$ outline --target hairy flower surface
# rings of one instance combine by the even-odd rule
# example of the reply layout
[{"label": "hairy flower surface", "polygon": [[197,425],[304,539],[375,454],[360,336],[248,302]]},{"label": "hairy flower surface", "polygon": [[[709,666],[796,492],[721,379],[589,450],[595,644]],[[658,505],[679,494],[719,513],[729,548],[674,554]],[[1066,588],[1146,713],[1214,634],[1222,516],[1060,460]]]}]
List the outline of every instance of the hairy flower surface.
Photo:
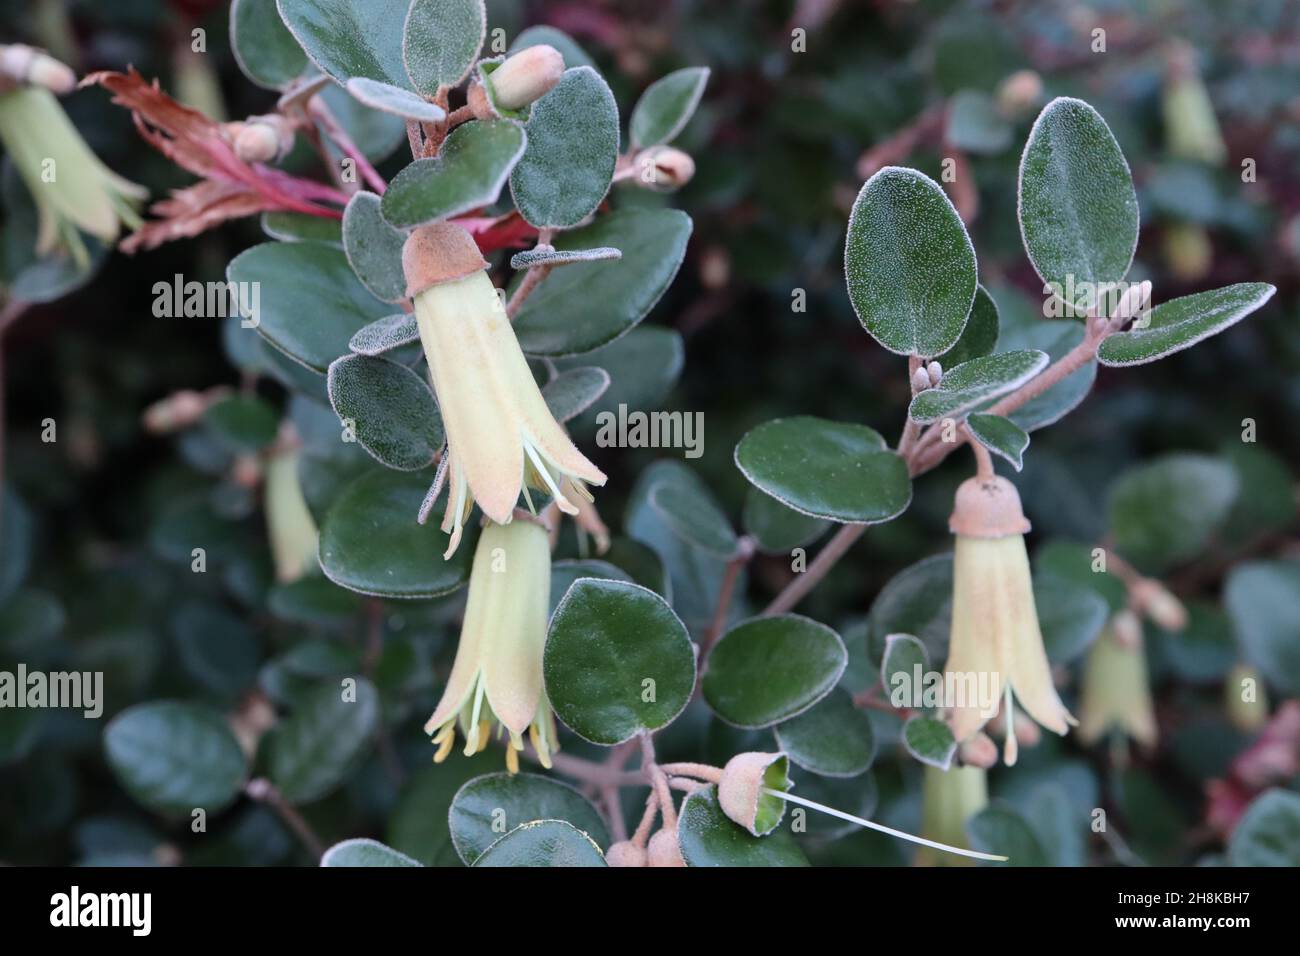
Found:
[{"label": "hairy flower surface", "polygon": [[[1002,711],[1007,732],[1005,760],[1009,764],[1016,762],[1013,698],[1037,723],[1063,736],[1075,720],[1061,701],[1054,686],[1037,616],[1029,563],[1023,537],[1028,528],[1015,487],[1001,477],[968,479],[958,490],[949,528],[956,534],[951,639],[946,671],[958,682],[967,675],[996,674],[1005,694]],[[950,721],[955,738],[962,742],[983,727],[989,717],[979,702],[966,701],[950,709]]]},{"label": "hairy flower surface", "polygon": [[449,487],[442,529],[451,535],[446,558],[455,552],[472,505],[476,502],[485,515],[498,524],[509,523],[522,490],[532,511],[528,485],[549,493],[562,511],[576,515],[579,511],[560,486],[586,496],[585,483],[603,485],[606,476],[579,451],[548,409],[516,338],[501,299],[486,272],[479,249],[467,231],[449,222],[415,229],[403,250],[404,269],[447,438],[447,449],[437,477]]},{"label": "hairy flower surface", "polygon": [[33,197],[39,216],[36,250],[43,256],[63,247],[82,265],[89,259],[78,229],[108,244],[116,240],[123,222],[134,228],[142,223],[134,207],[149,195],[146,189],[113,173],[92,152],[49,89],[28,86],[0,94],[0,139]]},{"label": "hairy flower surface", "polygon": [[464,752],[468,757],[486,748],[496,724],[497,734],[508,733],[507,767],[515,773],[526,733],[544,766],[550,767],[550,754],[556,747],[556,729],[550,705],[543,688],[542,657],[547,632],[550,580],[550,552],[548,530],[526,516],[507,525],[489,523],[480,535],[471,570],[465,614],[453,668],[441,701],[424,727],[438,747],[434,760],[440,763],[452,751],[458,726],[465,740]]}]

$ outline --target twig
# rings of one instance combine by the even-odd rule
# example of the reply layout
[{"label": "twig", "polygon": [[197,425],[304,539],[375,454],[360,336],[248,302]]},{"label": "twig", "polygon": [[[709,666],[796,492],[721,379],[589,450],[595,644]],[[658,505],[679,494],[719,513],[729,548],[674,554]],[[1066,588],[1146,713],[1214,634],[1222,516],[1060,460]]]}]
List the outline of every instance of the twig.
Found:
[{"label": "twig", "polygon": [[523,303],[532,293],[553,268],[549,265],[537,265],[529,268],[520,284],[508,302],[506,311],[508,316],[513,320]]},{"label": "twig", "polygon": [[622,808],[619,787],[602,787],[600,791],[601,798],[605,808],[605,814],[608,819],[613,839],[616,842],[626,841],[628,837],[627,827]]},{"label": "twig", "polygon": [[799,603],[820,581],[865,531],[868,526],[860,524],[845,524],[835,533],[804,572],[800,574],[782,590],[763,612],[764,617],[786,613]]},{"label": "twig", "polygon": [[272,808],[297,836],[306,848],[317,858],[322,856],[325,848],[322,842],[294,805],[284,798],[281,793],[269,779],[259,777],[251,780],[245,785],[245,793],[249,798]]},{"label": "twig", "polygon": [[733,596],[735,584],[743,567],[751,560],[755,550],[755,544],[751,537],[744,535],[738,540],[736,552],[728,562],[725,568],[714,613],[710,624],[701,641],[700,656],[703,660],[725,627]]},{"label": "twig", "polygon": [[308,105],[309,114],[324,127],[327,136],[343,151],[345,155],[353,160],[364,179],[379,195],[383,195],[387,188],[387,183],[368,160],[364,154],[339,123],[322,99],[318,96],[312,98]]}]

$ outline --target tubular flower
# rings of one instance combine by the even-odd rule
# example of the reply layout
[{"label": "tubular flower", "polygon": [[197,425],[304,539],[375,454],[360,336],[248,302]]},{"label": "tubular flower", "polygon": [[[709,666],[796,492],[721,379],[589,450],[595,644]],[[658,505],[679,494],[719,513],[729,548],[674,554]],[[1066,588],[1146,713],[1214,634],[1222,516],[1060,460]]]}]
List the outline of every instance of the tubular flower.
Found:
[{"label": "tubular flower", "polygon": [[[965,823],[988,805],[987,778],[985,769],[975,766],[954,766],[946,770],[927,765],[924,769],[922,789],[922,825],[921,834],[924,838],[965,849],[970,849],[965,830]],[[915,860],[917,866],[969,866],[974,864],[974,860],[954,854],[940,852],[924,846],[918,850]]]},{"label": "tubular flower", "polygon": [[[946,670],[954,684],[973,684],[975,675],[994,674],[1005,695],[1002,706],[1006,735],[1004,759],[1008,765],[1014,764],[1017,752],[1013,712],[1013,696],[1037,723],[1063,736],[1075,720],[1062,703],[1054,687],[1037,616],[1023,534],[1029,530],[1015,486],[1002,477],[968,479],[958,489],[949,529],[955,534],[954,581],[950,649]],[[988,718],[988,710],[978,701],[964,700],[949,710],[954,737],[961,742],[982,728]]]},{"label": "tubular flower", "polygon": [[509,524],[522,489],[531,511],[528,485],[549,493],[562,511],[576,516],[578,509],[561,490],[566,478],[575,492],[589,498],[584,482],[602,486],[606,476],[578,450],[549,410],[534,379],[475,242],[468,232],[453,223],[437,223],[414,230],[403,248],[403,265],[448,442],[436,483],[448,483],[447,507],[441,528],[451,536],[445,557],[451,557],[459,543],[465,521],[475,501],[492,522]]},{"label": "tubular flower", "polygon": [[[1080,738],[1086,744],[1093,744],[1112,728],[1122,730],[1146,748],[1154,747],[1157,740],[1157,731],[1139,622],[1137,642],[1126,642],[1119,637],[1117,623],[1113,621],[1098,637],[1092,646],[1085,666],[1081,702]],[[1124,610],[1115,616],[1133,615],[1132,611]]]},{"label": "tubular flower", "polygon": [[264,491],[266,519],[277,582],[292,583],[318,568],[318,531],[315,521],[308,508],[299,479],[299,452],[294,444],[285,450],[275,451],[267,461]]},{"label": "tubular flower", "polygon": [[135,208],[148,194],[146,189],[115,174],[104,165],[89,148],[51,91],[42,87],[22,87],[0,94],[0,139],[32,196],[39,214],[36,250],[41,256],[65,248],[82,268],[90,259],[78,229],[108,244],[117,240],[123,221],[134,229],[142,223]]},{"label": "tubular flower", "polygon": [[464,621],[452,671],[442,699],[424,727],[438,749],[433,760],[443,762],[454,745],[457,725],[465,739],[464,755],[470,756],[485,748],[496,724],[497,735],[510,735],[505,757],[511,774],[518,770],[518,756],[526,733],[544,767],[551,767],[550,754],[556,747],[556,727],[543,686],[542,658],[547,629],[550,581],[550,553],[547,529],[526,515],[508,525],[487,523],[479,539],[471,570]]}]

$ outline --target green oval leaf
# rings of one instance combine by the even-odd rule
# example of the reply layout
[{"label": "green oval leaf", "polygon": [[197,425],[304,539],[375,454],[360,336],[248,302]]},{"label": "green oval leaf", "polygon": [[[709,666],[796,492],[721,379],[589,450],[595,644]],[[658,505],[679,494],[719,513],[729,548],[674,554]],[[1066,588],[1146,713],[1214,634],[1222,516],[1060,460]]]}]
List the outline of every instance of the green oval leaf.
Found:
[{"label": "green oval leaf", "polygon": [[1125,279],[1138,242],[1139,218],[1137,199],[1127,161],[1105,121],[1093,107],[1078,99],[1058,96],[1043,109],[1032,128],[1021,159],[1019,173],[1019,218],[1024,246],[1038,275],[1062,301],[1083,313],[1113,284]]},{"label": "green oval leaf", "polygon": [[682,262],[692,227],[691,217],[675,209],[632,209],[600,216],[593,224],[558,236],[553,243],[560,250],[610,246],[624,250],[621,260],[577,264],[551,272],[524,302],[513,323],[521,346],[528,355],[567,356],[591,351],[618,338],[642,320],[671,284]]},{"label": "green oval leaf", "polygon": [[623,253],[618,249],[610,247],[599,247],[590,249],[574,249],[570,250],[534,248],[517,253],[512,256],[510,263],[512,269],[521,270],[540,265],[553,266],[584,262],[621,259]]},{"label": "green oval leaf", "polygon": [[591,66],[567,69],[558,85],[534,103],[526,127],[529,145],[510,176],[512,195],[522,217],[537,228],[567,228],[576,225],[593,212],[609,190],[617,161],[619,142],[619,122],[617,105],[607,84]]},{"label": "green oval leaf", "polygon": [[300,213],[276,211],[263,213],[260,220],[261,229],[268,237],[283,241],[316,240],[342,247],[342,229],[341,220]]},{"label": "green oval leaf", "polygon": [[689,543],[710,553],[725,558],[730,558],[737,549],[737,538],[729,520],[712,498],[693,489],[669,482],[665,482],[651,487],[649,494],[649,503],[662,517],[666,524],[676,535]]},{"label": "green oval leaf", "polygon": [[694,114],[708,82],[710,71],[708,67],[691,67],[672,72],[651,84],[642,94],[633,110],[629,127],[630,137],[635,148],[642,148],[670,142],[682,131]]},{"label": "green oval leaf", "polygon": [[746,492],[742,520],[743,526],[761,550],[771,553],[782,553],[809,544],[821,536],[830,526],[830,522],[804,514],[791,508],[751,485]]},{"label": "green oval leaf", "polygon": [[940,719],[924,715],[914,715],[908,719],[903,729],[901,738],[905,748],[911,756],[920,762],[947,771],[958,746],[948,725]]},{"label": "green oval leaf", "polygon": [[263,744],[268,776],[287,800],[296,803],[307,803],[324,796],[338,786],[357,768],[372,746],[380,717],[379,696],[373,685],[362,676],[355,679],[355,700],[344,699],[345,689],[338,683],[328,682],[301,696],[289,718],[280,722],[267,736]]},{"label": "green oval leaf", "polygon": [[1013,133],[1012,123],[1000,112],[993,97],[981,91],[968,89],[963,89],[954,94],[949,102],[945,134],[945,142],[951,147],[974,155],[989,155],[1002,152],[1010,145]]},{"label": "green oval leaf", "polygon": [[432,123],[440,123],[446,119],[446,112],[439,106],[406,89],[365,77],[353,77],[347,81],[345,88],[352,97],[367,107],[409,120]]},{"label": "green oval leaf", "polygon": [[1030,823],[1009,805],[994,804],[982,810],[967,822],[966,829],[971,841],[971,848],[980,852],[1002,855],[1008,857],[1007,862],[989,862],[990,866],[1020,866],[1043,867],[1049,864],[1048,858]]},{"label": "green oval leaf", "polygon": [[419,342],[420,338],[417,320],[413,313],[398,313],[372,322],[357,331],[349,341],[349,347],[352,352],[362,355],[377,356]]},{"label": "green oval leaf", "polygon": [[359,328],[391,312],[391,307],[372,296],[357,279],[342,250],[321,242],[264,243],[247,250],[231,261],[226,272],[230,282],[257,284],[244,287],[258,290],[257,331],[271,345],[300,364],[323,374],[334,359],[348,352],[348,341]]},{"label": "green oval leaf", "polygon": [[336,584],[359,593],[394,598],[432,598],[454,591],[466,581],[474,543],[466,539],[450,561],[440,558],[446,546],[445,536],[432,524],[420,526],[415,520],[429,487],[428,475],[373,470],[357,478],[345,487],[326,512],[320,528],[320,562],[325,574]]},{"label": "green oval leaf", "polygon": [[1151,572],[1157,572],[1198,555],[1230,510],[1238,492],[1238,481],[1235,469],[1228,463],[1213,457],[1195,454],[1171,454],[1127,471],[1111,486],[1108,504],[1109,524],[1116,550],[1130,561]]},{"label": "green oval leaf", "polygon": [[992,353],[998,344],[1000,322],[999,311],[995,301],[983,285],[978,285],[967,323],[955,345],[939,357],[943,368],[955,367],[963,363]]},{"label": "green oval leaf", "polygon": [[1239,283],[1231,286],[1174,299],[1154,307],[1141,328],[1135,323],[1132,330],[1108,336],[1098,347],[1097,358],[1101,364],[1111,366],[1128,366],[1152,362],[1185,349],[1232,326],[1267,303],[1276,291],[1275,287],[1266,283]]},{"label": "green oval leaf", "polygon": [[1017,472],[1023,468],[1023,454],[1030,442],[1029,434],[1007,418],[1001,416],[981,413],[972,413],[967,417],[966,426],[972,437],[988,450],[1009,462]]},{"label": "green oval leaf", "polygon": [[911,500],[911,483],[904,461],[887,448],[881,435],[865,426],[802,416],[765,422],[745,435],[735,448],[735,464],[752,484],[791,508],[807,515],[845,523],[872,524],[890,520],[905,511]]},{"label": "green oval leaf", "polygon": [[643,730],[655,730],[672,722],[683,711],[693,691],[696,672],[694,649],[684,625],[661,596],[635,583],[581,578],[572,585],[552,617],[544,654],[543,667],[547,693],[558,718],[582,738],[607,746],[623,742]]},{"label": "green oval leaf", "polygon": [[1276,787],[1268,790],[1252,801],[1232,832],[1228,847],[1228,859],[1235,866],[1300,867],[1300,794]]},{"label": "green oval leaf", "polygon": [[837,687],[823,700],[802,714],[775,726],[777,744],[795,764],[815,774],[833,777],[854,777],[868,770],[874,758],[875,742],[870,717],[854,705],[851,695]]},{"label": "green oval leaf", "polygon": [[283,21],[312,62],[342,85],[355,76],[366,77],[400,87],[410,87],[402,57],[403,29],[407,0],[276,0]]},{"label": "green oval leaf", "polygon": [[1231,571],[1225,584],[1224,599],[1237,638],[1247,659],[1263,673],[1265,679],[1291,694],[1300,693],[1300,561],[1258,561],[1240,565]]},{"label": "green oval leaf", "polygon": [[657,409],[681,374],[684,363],[684,347],[682,338],[675,330],[655,325],[640,325],[609,344],[582,355],[551,360],[559,370],[592,365],[603,368],[611,377],[610,388],[585,412],[567,426],[577,439],[590,439],[598,431],[598,416],[605,411],[617,416],[620,404],[629,409]]},{"label": "green oval leaf", "polygon": [[556,820],[539,820],[520,825],[489,846],[477,859],[474,865],[480,867],[598,867],[607,865],[600,849],[590,837],[567,822]]},{"label": "green oval leaf", "polygon": [[608,373],[602,368],[588,366],[569,369],[560,373],[542,388],[542,394],[547,406],[557,421],[563,423],[582,413],[600,398],[609,387],[611,381]]},{"label": "green oval leaf", "polygon": [[283,89],[304,72],[307,66],[307,57],[284,23],[277,9],[275,0],[233,0],[230,10],[230,45],[239,68],[255,84],[268,89]]},{"label": "green oval leaf", "polygon": [[511,830],[525,823],[543,820],[559,820],[569,823],[601,847],[608,847],[610,840],[605,824],[592,804],[571,786],[544,776],[528,773],[496,773],[475,778],[462,786],[453,799],[449,815],[451,836],[457,852],[467,865],[473,865],[501,835],[500,827]]},{"label": "green oval leaf", "polygon": [[206,705],[175,701],[156,701],[135,705],[117,715],[104,730],[105,756],[119,782],[136,801],[157,812],[187,815],[199,807],[212,814],[234,801],[248,775],[245,757],[222,715]]},{"label": "green oval leaf", "polygon": [[387,467],[403,471],[415,471],[431,465],[445,439],[433,392],[420,376],[405,366],[385,359],[360,355],[349,355],[335,361],[329,368],[327,384],[331,405],[341,421],[351,425],[357,442],[373,457]]},{"label": "green oval leaf", "polygon": [[702,684],[704,698],[719,717],[736,727],[761,728],[798,716],[832,691],[847,665],[847,651],[837,632],[822,624],[795,614],[751,619],[731,629],[717,642],[708,657]]},{"label": "green oval leaf", "polygon": [[402,51],[407,73],[416,89],[428,95],[435,95],[441,87],[456,87],[467,75],[483,44],[486,32],[486,13],[483,0],[412,0],[406,15]]},{"label": "green oval leaf", "polygon": [[380,213],[381,198],[372,193],[362,191],[355,194],[349,201],[344,213],[342,232],[344,251],[355,274],[371,293],[384,302],[399,303],[406,298],[406,282],[402,264],[402,249],[407,235],[389,224]]},{"label": "green oval leaf", "polygon": [[495,203],[511,171],[524,152],[526,141],[524,130],[515,123],[504,120],[480,120],[463,124],[454,129],[443,144],[438,156],[418,160],[405,167],[392,181],[381,202],[382,215],[394,226],[407,228],[455,216]]},{"label": "green oval leaf", "polygon": [[[916,680],[918,666],[923,680],[925,673],[930,670],[928,653],[923,643],[916,637],[903,633],[893,633],[886,636],[880,671],[881,686],[886,697],[894,704],[893,694],[901,686],[910,687],[914,690],[919,690],[922,681]],[[900,706],[911,707],[912,702],[909,698]]]},{"label": "green oval leaf", "polygon": [[221,444],[230,451],[247,453],[256,452],[276,440],[279,426],[279,416],[275,408],[258,396],[234,394],[221,399],[209,406],[204,413],[203,420]]},{"label": "green oval leaf", "polygon": [[560,559],[552,562],[548,617],[552,615],[573,583],[582,578],[603,579],[639,583],[628,573],[609,561],[593,559],[570,560]]},{"label": "green oval leaf", "polygon": [[332,846],[322,855],[320,862],[321,867],[418,867],[423,864],[373,839],[357,838],[343,841]]},{"label": "green oval leaf", "polygon": [[1034,575],[1033,590],[1045,650],[1052,664],[1068,664],[1080,656],[1098,636],[1110,615],[1109,603],[1094,587],[1050,573],[1039,573]]},{"label": "green oval leaf", "polygon": [[955,418],[984,403],[1013,391],[1030,380],[1046,367],[1049,360],[1046,353],[1034,349],[1002,352],[973,359],[944,372],[939,385],[919,392],[912,400],[909,409],[910,418],[927,425],[942,418]]},{"label": "green oval leaf", "polygon": [[756,837],[726,816],[718,802],[716,788],[711,785],[694,790],[681,804],[678,827],[679,847],[688,866],[703,867],[803,867],[809,865],[798,845],[787,829],[781,827],[765,837]]},{"label": "green oval leaf", "polygon": [[861,323],[879,344],[895,353],[930,357],[949,351],[959,340],[972,306],[977,283],[976,257],[971,241],[952,203],[934,181],[914,170],[891,166],[881,169],[864,184],[850,214],[845,250],[845,271],[849,297]]}]

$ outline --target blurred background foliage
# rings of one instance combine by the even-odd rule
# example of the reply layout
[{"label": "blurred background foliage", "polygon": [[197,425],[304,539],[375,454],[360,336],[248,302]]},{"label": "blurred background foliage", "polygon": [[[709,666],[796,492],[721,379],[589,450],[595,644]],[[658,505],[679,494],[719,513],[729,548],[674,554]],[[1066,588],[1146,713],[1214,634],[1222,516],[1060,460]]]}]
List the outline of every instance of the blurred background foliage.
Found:
[{"label": "blurred background foliage", "polygon": [[[1084,97],[1109,121],[1135,173],[1144,227],[1133,277],[1153,280],[1156,301],[1244,280],[1273,282],[1280,292],[1261,314],[1202,346],[1140,369],[1100,369],[1094,394],[1064,424],[1035,434],[1019,484],[1036,531],[1033,546],[1060,537],[1092,545],[1108,538],[1108,491],[1127,469],[1168,452],[1232,453],[1243,489],[1196,556],[1158,568],[1202,614],[1193,639],[1147,632],[1162,743],[1119,767],[1073,740],[1042,742],[1016,770],[993,772],[993,792],[1014,801],[1036,781],[1060,782],[1077,808],[1111,807],[1128,842],[1094,841],[1087,853],[1096,862],[1191,862],[1219,850],[1225,827],[1213,817],[1215,787],[1238,787],[1233,766],[1261,728],[1233,724],[1224,708],[1223,679],[1242,656],[1240,622],[1219,609],[1223,576],[1244,560],[1294,558],[1300,400],[1300,5],[1293,2],[970,2],[489,2],[489,28],[549,23],[570,33],[598,62],[626,113],[645,84],[677,66],[708,65],[713,71],[701,110],[677,144],[696,156],[697,177],[671,201],[696,220],[685,267],[646,324],[676,329],[686,346],[681,377],[655,407],[705,413],[704,457],[687,463],[740,527],[748,486],[731,459],[736,440],[762,420],[799,413],[867,423],[895,440],[909,395],[903,363],[864,335],[845,296],[841,255],[848,208],[882,144],[901,151],[890,160],[941,177],[943,157],[960,156],[957,199],[978,250],[980,273],[1009,323],[1034,319],[1043,297],[1021,246],[1014,209],[1018,156],[1038,107],[1055,94]],[[494,755],[433,767],[419,725],[435,701],[454,643],[458,600],[374,603],[334,588],[297,606],[271,583],[256,492],[233,469],[239,440],[217,422],[166,440],[141,429],[143,409],[178,389],[241,383],[219,321],[153,316],[154,282],[218,279],[236,253],[263,238],[255,218],[128,258],[118,253],[81,289],[25,311],[4,334],[4,518],[0,526],[0,663],[105,670],[107,707],[101,722],[65,712],[0,711],[0,860],[11,863],[156,862],[267,864],[309,860],[269,809],[244,800],[208,820],[208,833],[140,809],[103,760],[102,729],[111,715],[138,701],[178,698],[209,700],[256,734],[275,706],[326,678],[363,668],[382,693],[381,742],[358,753],[341,786],[303,811],[327,840],[372,834],[425,861],[453,861],[442,810],[461,781],[501,766]],[[202,0],[8,0],[0,5],[0,39],[42,45],[83,73],[133,64],[183,101],[236,118],[270,109],[274,98],[242,77],[227,45],[227,4]],[[945,516],[970,463],[960,454],[917,483],[914,507],[901,519],[872,530],[798,610],[839,627],[853,646],[850,690],[869,683],[864,618],[880,588],[902,568],[948,547]],[[85,138],[110,167],[160,195],[191,180],[143,142],[102,90],[88,88],[63,101]],[[883,715],[871,796],[842,794],[842,805],[898,825],[918,826],[920,766],[895,757]],[[621,529],[639,477],[663,451],[625,450],[598,458],[611,477],[597,502],[610,525]],[[813,858],[836,863],[906,862],[902,846],[872,835],[832,830],[809,838]],[[697,707],[666,732],[661,748],[725,758],[745,741]],[[1222,141],[1178,135],[1197,120],[1169,89],[1188,64],[1207,91]],[[758,610],[792,576],[787,554],[757,558],[735,613]],[[12,173],[6,175],[5,275],[13,283],[32,237]],[[184,530],[201,521],[220,544],[206,574],[192,574]],[[1006,77],[1030,69],[1042,82],[1030,108],[1006,109]],[[296,402],[298,426],[334,437],[333,414]],[[243,382],[276,407],[287,401],[274,377],[243,371]],[[1269,782],[1296,786],[1299,727],[1281,744],[1291,755]],[[1264,674],[1277,698],[1300,692],[1293,677]],[[805,791],[835,804],[837,781],[811,779]],[[1300,597],[1283,592],[1276,633],[1297,636],[1285,613]],[[207,55],[188,55],[193,27],[207,31]],[[1254,420],[1258,443],[1242,445],[1243,420]],[[57,443],[42,442],[44,420],[57,422]],[[1106,30],[1106,52],[1091,50],[1096,26]]]}]

